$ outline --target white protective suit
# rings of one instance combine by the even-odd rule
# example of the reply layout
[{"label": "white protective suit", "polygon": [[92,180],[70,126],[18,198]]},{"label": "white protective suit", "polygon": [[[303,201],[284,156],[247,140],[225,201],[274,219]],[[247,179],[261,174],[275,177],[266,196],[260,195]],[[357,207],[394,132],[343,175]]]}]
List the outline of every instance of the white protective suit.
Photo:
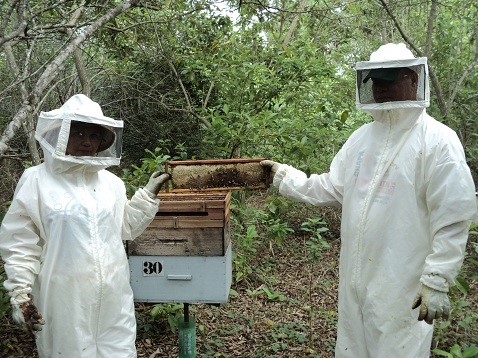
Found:
[{"label": "white protective suit", "polygon": [[[83,95],[74,95],[60,109],[40,113],[36,133],[36,137],[44,151],[45,163],[26,169],[17,186],[13,200],[0,228],[0,252],[5,264],[7,279],[4,284],[11,295],[32,292],[35,303],[46,323],[36,337],[40,357],[103,358],[136,357],[135,341],[136,329],[133,296],[129,281],[129,268],[122,240],[133,240],[149,225],[157,211],[159,200],[154,199],[143,189],[139,189],[128,202],[123,180],[103,168],[120,163],[122,122],[104,116],[99,105]],[[111,145],[96,156],[76,157],[65,155],[71,120],[100,124],[115,134]]]},{"label": "white protective suit", "polygon": [[334,158],[328,173],[307,177],[305,173],[281,163],[272,181],[281,194],[291,199],[316,205],[341,205],[342,209],[338,320],[336,357],[370,358],[385,357],[400,358],[429,357],[433,326],[417,320],[418,311],[411,308],[421,283],[444,292],[453,284],[463,260],[470,221],[476,214],[475,189],[461,143],[454,131],[427,115],[425,108],[429,104],[428,89],[426,59],[414,59],[410,51],[403,45],[384,45],[371,56],[371,61],[357,63],[358,87],[364,85],[363,79],[371,67],[412,67],[422,76],[417,101],[406,101],[382,103],[360,102],[363,94],[357,87],[357,106],[371,114],[374,120],[355,131]]}]

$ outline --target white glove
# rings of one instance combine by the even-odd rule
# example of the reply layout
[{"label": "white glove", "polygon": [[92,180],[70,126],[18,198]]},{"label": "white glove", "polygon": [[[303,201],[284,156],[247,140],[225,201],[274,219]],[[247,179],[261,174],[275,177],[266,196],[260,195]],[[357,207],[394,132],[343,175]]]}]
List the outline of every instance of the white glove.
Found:
[{"label": "white glove", "polygon": [[438,291],[423,284],[413,303],[412,308],[413,309],[420,307],[418,319],[420,321],[424,320],[429,324],[433,324],[433,320],[439,318],[448,319],[450,314],[450,304],[447,292]]},{"label": "white glove", "polygon": [[11,298],[12,308],[12,317],[15,323],[20,326],[23,330],[28,331],[32,334],[38,331],[42,331],[42,326],[45,322],[42,316],[39,312],[36,306],[32,303],[33,297],[29,292],[28,294],[22,293],[18,294],[14,293],[9,294],[13,297]]},{"label": "white glove", "polygon": [[155,198],[160,190],[163,184],[166,182],[171,179],[171,174],[159,172],[159,171],[152,174],[148,182],[144,188],[146,190],[153,195],[150,195]]},{"label": "white glove", "polygon": [[273,160],[264,160],[260,162],[260,165],[266,168],[269,168],[271,171],[272,176],[274,176],[277,171],[279,167],[280,163],[272,161]]}]

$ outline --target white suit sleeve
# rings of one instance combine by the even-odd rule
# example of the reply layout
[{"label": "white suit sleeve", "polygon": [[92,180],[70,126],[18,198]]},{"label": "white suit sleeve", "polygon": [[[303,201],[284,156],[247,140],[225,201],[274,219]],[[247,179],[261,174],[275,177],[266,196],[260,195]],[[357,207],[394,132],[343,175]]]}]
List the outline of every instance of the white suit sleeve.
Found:
[{"label": "white suit sleeve", "polygon": [[159,199],[152,199],[145,189],[140,188],[136,191],[131,200],[127,201],[125,205],[123,220],[122,239],[125,240],[132,240],[139,236],[148,226],[154,218],[158,210]]},{"label": "white suit sleeve", "polygon": [[280,164],[273,180],[273,185],[279,188],[280,194],[292,200],[303,202],[318,206],[338,206],[342,204],[343,194],[343,171],[342,160],[343,150],[339,152],[332,162],[329,173],[317,174],[313,174],[308,177],[305,173],[286,164]]},{"label": "white suit sleeve", "polygon": [[437,164],[433,169],[429,179],[427,193],[427,204],[430,215],[430,225],[432,244],[431,251],[426,259],[422,276],[421,282],[433,288],[447,292],[449,286],[453,285],[463,262],[468,236],[468,231],[471,221],[476,215],[476,209],[475,189],[473,180],[460,145],[452,142],[443,147],[437,158]]},{"label": "white suit sleeve", "polygon": [[25,181],[25,174],[18,184],[16,192],[11,204],[3,220],[0,230],[0,254],[3,260],[7,279],[4,283],[5,288],[9,291],[13,300],[15,294],[26,294],[31,292],[31,288],[40,270],[40,259],[42,251],[39,229],[30,215],[25,202],[21,199],[23,191],[28,191],[30,200],[30,206],[35,200],[35,195],[29,185],[22,185]]},{"label": "white suit sleeve", "polygon": [[462,264],[464,258],[466,243],[468,235],[469,225],[468,220],[450,225],[439,230],[434,237],[434,242],[431,254],[427,257],[423,274],[420,280],[422,283],[434,289],[448,293],[449,286],[452,286]]}]

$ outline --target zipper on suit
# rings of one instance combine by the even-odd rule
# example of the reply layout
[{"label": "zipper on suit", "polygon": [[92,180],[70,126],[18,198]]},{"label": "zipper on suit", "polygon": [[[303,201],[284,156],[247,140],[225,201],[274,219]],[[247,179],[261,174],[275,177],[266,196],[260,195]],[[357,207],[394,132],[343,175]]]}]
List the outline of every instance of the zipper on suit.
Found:
[{"label": "zipper on suit", "polygon": [[78,178],[81,182],[81,186],[85,200],[89,202],[87,206],[88,214],[88,227],[93,247],[93,255],[95,270],[98,281],[98,299],[95,308],[95,314],[96,318],[94,335],[96,336],[99,331],[100,314],[103,296],[104,276],[100,257],[101,247],[98,232],[98,225],[96,201],[88,189],[86,183],[86,171],[82,171]]},{"label": "zipper on suit", "polygon": [[[386,157],[389,150],[392,133],[392,121],[390,117],[390,112],[388,112],[389,116],[388,121],[388,131],[384,140],[378,163],[371,182],[369,189],[365,198],[360,220],[356,246],[356,258],[352,278],[352,284],[357,294],[362,263],[362,246],[367,215],[377,187],[383,175],[383,168],[386,162]],[[356,296],[360,298],[360,295]]]}]

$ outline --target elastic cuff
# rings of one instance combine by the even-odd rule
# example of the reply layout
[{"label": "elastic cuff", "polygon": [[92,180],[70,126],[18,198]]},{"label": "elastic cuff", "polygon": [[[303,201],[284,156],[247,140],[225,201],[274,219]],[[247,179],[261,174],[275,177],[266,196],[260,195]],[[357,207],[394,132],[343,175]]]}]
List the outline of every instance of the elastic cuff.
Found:
[{"label": "elastic cuff", "polygon": [[143,188],[144,191],[146,195],[150,198],[154,200],[158,199],[157,195],[154,194],[147,189],[145,188]]},{"label": "elastic cuff", "polygon": [[279,166],[274,176],[273,181],[273,185],[278,188],[280,185],[280,184],[286,175],[287,173],[287,166],[283,164],[279,164]]},{"label": "elastic cuff", "polygon": [[26,289],[21,289],[10,292],[9,291],[10,298],[11,296],[10,301],[12,305],[19,305],[23,303],[27,302],[31,300],[29,296],[31,292],[31,288],[24,288]]},{"label": "elastic cuff", "polygon": [[429,274],[425,275],[421,275],[420,282],[425,285],[433,289],[443,292],[448,292],[449,290],[449,284],[446,279],[436,274]]}]

